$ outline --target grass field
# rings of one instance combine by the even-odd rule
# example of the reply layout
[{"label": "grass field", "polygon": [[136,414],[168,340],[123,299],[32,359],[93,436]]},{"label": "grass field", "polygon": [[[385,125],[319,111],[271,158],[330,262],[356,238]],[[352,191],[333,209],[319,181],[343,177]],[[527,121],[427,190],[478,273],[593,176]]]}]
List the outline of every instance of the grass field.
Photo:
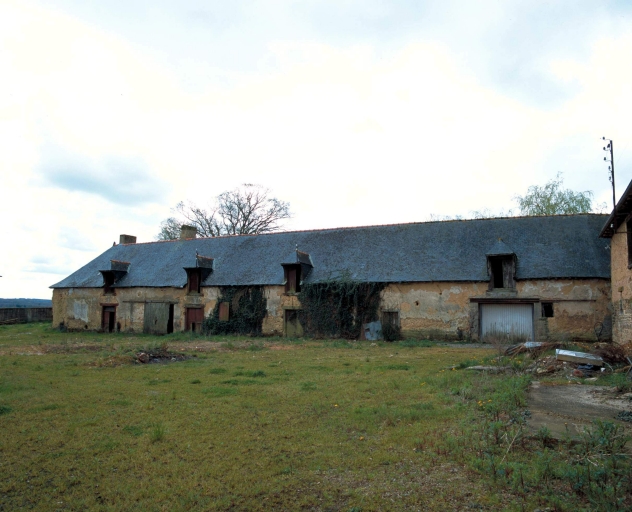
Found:
[{"label": "grass field", "polygon": [[[558,509],[560,484],[528,476],[531,442],[526,436],[519,438],[523,451],[515,455],[507,434],[511,426],[493,431],[493,421],[502,422],[507,411],[494,408],[502,397],[517,410],[524,405],[525,378],[475,375],[449,368],[462,362],[489,357],[492,352],[479,348],[434,346],[428,343],[387,343],[231,338],[207,338],[178,335],[159,337],[121,334],[61,333],[42,324],[0,327],[0,510],[285,510],[529,510],[555,502]],[[187,360],[147,365],[134,363],[134,354],[143,349],[156,351],[158,347],[190,356]],[[511,461],[515,469],[524,461],[521,486],[499,470]],[[568,494],[569,510],[591,509],[585,497]]]}]

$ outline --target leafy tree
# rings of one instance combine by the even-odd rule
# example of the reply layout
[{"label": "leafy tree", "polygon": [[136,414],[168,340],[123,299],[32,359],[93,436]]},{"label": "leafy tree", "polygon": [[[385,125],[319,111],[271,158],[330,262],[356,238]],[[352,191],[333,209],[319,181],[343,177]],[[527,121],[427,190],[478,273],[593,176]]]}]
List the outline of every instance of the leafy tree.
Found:
[{"label": "leafy tree", "polygon": [[185,224],[195,226],[200,236],[207,237],[226,235],[249,234],[260,234],[280,230],[282,221],[291,217],[289,203],[270,196],[271,191],[258,185],[245,184],[232,190],[224,192],[217,197],[215,203],[208,208],[203,208],[189,202],[179,202],[173,210],[176,215],[162,221],[159,234],[155,237],[159,240],[171,240],[179,238],[181,226]]},{"label": "leafy tree", "polygon": [[595,211],[604,211],[607,207],[606,203],[598,204],[593,204],[593,191],[577,192],[563,188],[562,174],[558,173],[555,178],[549,181],[543,186],[532,185],[524,196],[515,196],[514,200],[518,203],[519,211],[511,209],[495,212],[487,208],[476,211],[471,211],[465,216],[445,216],[433,214],[429,216],[429,221],[476,219],[496,218],[501,217],[510,217],[518,215],[528,216],[554,215],[588,213]]},{"label": "leafy tree", "polygon": [[577,192],[563,188],[563,181],[561,173],[558,173],[555,178],[549,181],[543,186],[532,185],[524,196],[517,196],[514,198],[517,202],[522,215],[529,216],[590,213],[593,209],[593,191]]}]

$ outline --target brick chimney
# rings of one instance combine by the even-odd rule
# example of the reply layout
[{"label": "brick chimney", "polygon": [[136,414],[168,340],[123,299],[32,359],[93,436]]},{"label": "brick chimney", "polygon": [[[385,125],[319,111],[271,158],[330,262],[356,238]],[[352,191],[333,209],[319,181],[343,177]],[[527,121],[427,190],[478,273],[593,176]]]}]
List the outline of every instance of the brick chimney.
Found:
[{"label": "brick chimney", "polygon": [[137,240],[137,237],[131,235],[121,234],[119,244],[135,244]]},{"label": "brick chimney", "polygon": [[195,226],[186,225],[182,225],[181,228],[180,235],[180,239],[182,240],[196,238],[197,234],[197,230]]}]

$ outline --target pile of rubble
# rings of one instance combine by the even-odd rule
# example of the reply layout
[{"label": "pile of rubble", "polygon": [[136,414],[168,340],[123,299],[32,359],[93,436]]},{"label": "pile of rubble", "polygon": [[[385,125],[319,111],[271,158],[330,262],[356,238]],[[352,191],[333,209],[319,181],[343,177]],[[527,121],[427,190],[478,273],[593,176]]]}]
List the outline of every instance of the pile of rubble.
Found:
[{"label": "pile of rubble", "polygon": [[[552,343],[527,342],[507,347],[505,354],[512,357],[519,354],[526,354],[534,360],[525,370],[538,376],[560,374],[572,379],[587,379],[596,380],[599,375],[605,373],[626,373],[632,380],[632,361],[630,347],[612,344],[598,344],[590,346],[590,352],[561,349],[562,344]],[[543,354],[555,348],[555,354],[542,357]]]},{"label": "pile of rubble", "polygon": [[165,350],[157,349],[159,350],[147,351],[142,351],[136,354],[135,363],[145,364],[160,363],[181,361],[191,358],[187,355],[169,352]]}]

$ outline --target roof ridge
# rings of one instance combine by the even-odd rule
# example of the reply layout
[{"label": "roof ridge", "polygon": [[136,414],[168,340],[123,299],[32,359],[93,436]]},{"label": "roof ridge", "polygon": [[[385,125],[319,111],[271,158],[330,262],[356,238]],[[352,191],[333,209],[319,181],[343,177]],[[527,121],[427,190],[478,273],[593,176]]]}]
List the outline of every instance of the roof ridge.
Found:
[{"label": "roof ridge", "polygon": [[500,220],[517,219],[552,218],[566,217],[597,216],[607,217],[608,214],[589,212],[591,213],[564,214],[548,215],[530,215],[512,216],[481,218],[465,219],[454,219],[436,220],[381,224],[372,224],[356,226],[342,226],[327,228],[300,229],[284,231],[280,231],[252,234],[234,234],[206,237],[199,237],[182,240],[183,239],[163,240],[156,240],[145,242],[139,242],[135,244],[116,244],[119,245],[145,245],[157,243],[169,243],[187,241],[236,238],[243,237],[255,237],[283,234],[318,232],[342,230],[363,229],[383,227],[405,226],[431,224],[465,222],[480,222]]}]

